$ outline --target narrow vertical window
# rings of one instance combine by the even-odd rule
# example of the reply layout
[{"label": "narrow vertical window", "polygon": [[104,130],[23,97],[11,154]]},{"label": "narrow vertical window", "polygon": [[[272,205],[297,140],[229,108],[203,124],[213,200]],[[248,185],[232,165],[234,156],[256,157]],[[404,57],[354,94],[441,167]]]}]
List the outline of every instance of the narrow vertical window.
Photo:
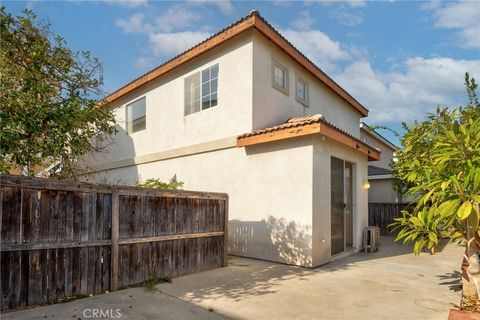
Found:
[{"label": "narrow vertical window", "polygon": [[216,106],[218,103],[218,78],[219,66],[217,64],[213,66],[192,75],[186,78],[184,83],[185,87],[184,93],[185,111],[185,115],[187,115]]},{"label": "narrow vertical window", "polygon": [[217,98],[218,76],[218,64],[217,64],[207,69],[202,71],[202,110],[212,107],[217,105]]},{"label": "narrow vertical window", "polygon": [[286,94],[288,94],[288,72],[287,68],[275,61],[272,66],[272,86]]},{"label": "narrow vertical window", "polygon": [[185,78],[185,115],[186,115],[200,111],[200,73],[196,73],[191,76]]},{"label": "narrow vertical window", "polygon": [[309,94],[308,89],[308,83],[299,78],[297,78],[296,85],[296,100],[305,105],[308,105],[309,98],[308,95]]},{"label": "narrow vertical window", "polygon": [[127,132],[132,133],[146,129],[146,101],[145,97],[142,98],[137,100],[127,105],[126,106],[126,114]]}]

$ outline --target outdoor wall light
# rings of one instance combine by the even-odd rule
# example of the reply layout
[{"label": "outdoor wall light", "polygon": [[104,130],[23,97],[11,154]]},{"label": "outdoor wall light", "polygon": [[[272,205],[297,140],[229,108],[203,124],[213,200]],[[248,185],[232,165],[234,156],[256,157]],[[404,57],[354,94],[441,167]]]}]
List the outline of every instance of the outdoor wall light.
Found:
[{"label": "outdoor wall light", "polygon": [[370,183],[367,181],[369,180],[365,181],[364,181],[362,185],[362,186],[364,190],[368,190],[370,187]]}]

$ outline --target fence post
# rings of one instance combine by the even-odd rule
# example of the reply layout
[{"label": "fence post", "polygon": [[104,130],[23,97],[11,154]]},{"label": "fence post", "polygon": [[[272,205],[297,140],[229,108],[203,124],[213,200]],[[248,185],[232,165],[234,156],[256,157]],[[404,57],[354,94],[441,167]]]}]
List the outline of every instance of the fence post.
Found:
[{"label": "fence post", "polygon": [[111,240],[111,270],[110,279],[111,291],[117,290],[118,286],[118,266],[119,258],[118,260],[119,246],[119,192],[118,188],[113,188],[112,193],[112,207]]},{"label": "fence post", "polygon": [[227,265],[227,258],[228,254],[227,250],[228,244],[228,216],[229,202],[228,195],[226,199],[225,198],[224,215],[224,239],[223,256],[222,267],[228,266]]}]

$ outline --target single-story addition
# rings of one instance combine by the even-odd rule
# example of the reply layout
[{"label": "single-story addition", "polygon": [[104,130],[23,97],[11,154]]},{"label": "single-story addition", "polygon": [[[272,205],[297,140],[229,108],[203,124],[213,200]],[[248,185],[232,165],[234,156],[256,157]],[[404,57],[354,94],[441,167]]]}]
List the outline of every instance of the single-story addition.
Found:
[{"label": "single-story addition", "polygon": [[84,180],[133,184],[148,178],[170,179],[174,175],[185,184],[184,189],[225,192],[229,194],[229,249],[231,254],[309,267],[314,267],[360,249],[362,245],[362,232],[368,221],[368,191],[362,187],[367,181],[368,160],[380,159],[380,152],[360,139],[360,119],[368,115],[368,110],[329,77],[291,44],[254,10],[248,15],[197,45],[112,93],[107,98],[118,122],[119,133],[112,140],[98,138],[97,145],[106,150],[88,156],[84,161]]}]

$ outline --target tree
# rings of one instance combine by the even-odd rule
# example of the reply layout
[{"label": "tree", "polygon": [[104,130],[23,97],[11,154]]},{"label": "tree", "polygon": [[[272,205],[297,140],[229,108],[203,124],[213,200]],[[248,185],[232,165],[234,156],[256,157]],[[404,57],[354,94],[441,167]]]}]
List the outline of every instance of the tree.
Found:
[{"label": "tree", "polygon": [[79,157],[93,150],[92,140],[100,132],[110,135],[115,132],[113,115],[104,101],[98,102],[98,97],[104,95],[101,89],[103,83],[102,66],[98,59],[92,57],[88,51],[74,52],[68,48],[64,39],[52,33],[49,24],[38,20],[32,11],[25,10],[21,16],[12,16],[1,6],[0,19],[0,62],[1,66],[0,83],[1,118],[0,144],[1,148],[0,171],[5,173],[15,168],[22,168],[24,174],[33,175],[38,168],[50,168],[50,174],[58,177],[75,176],[75,162]]},{"label": "tree", "polygon": [[399,231],[396,240],[403,240],[403,243],[414,242],[414,253],[419,254],[423,248],[433,249],[438,243],[440,237],[448,237],[453,241],[466,242],[470,254],[478,253],[480,246],[480,231],[479,227],[480,217],[480,106],[477,94],[477,85],[474,78],[470,78],[468,72],[465,76],[465,83],[469,102],[466,106],[452,109],[438,107],[435,113],[428,115],[425,121],[403,126],[406,132],[401,139],[402,148],[398,154],[398,160],[393,166],[394,177],[403,182],[407,189],[406,194],[414,198],[416,205],[412,213],[402,212],[403,216],[396,219],[392,226]]}]

